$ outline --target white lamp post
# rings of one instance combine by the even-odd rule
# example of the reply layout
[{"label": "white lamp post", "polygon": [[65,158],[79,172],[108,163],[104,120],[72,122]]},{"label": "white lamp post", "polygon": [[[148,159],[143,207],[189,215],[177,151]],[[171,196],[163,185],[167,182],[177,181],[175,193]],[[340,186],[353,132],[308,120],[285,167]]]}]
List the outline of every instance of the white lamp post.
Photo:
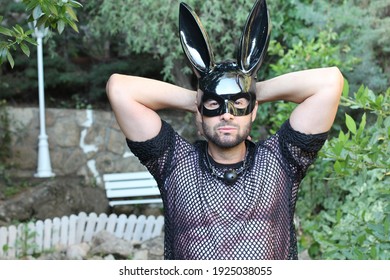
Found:
[{"label": "white lamp post", "polygon": [[37,51],[38,73],[39,101],[40,133],[38,139],[38,162],[37,173],[33,176],[43,178],[56,176],[52,171],[50,158],[48,141],[48,137],[46,133],[45,122],[45,111],[44,88],[44,82],[43,59],[43,38],[48,32],[47,28],[41,27],[35,27],[35,36],[37,39]]}]

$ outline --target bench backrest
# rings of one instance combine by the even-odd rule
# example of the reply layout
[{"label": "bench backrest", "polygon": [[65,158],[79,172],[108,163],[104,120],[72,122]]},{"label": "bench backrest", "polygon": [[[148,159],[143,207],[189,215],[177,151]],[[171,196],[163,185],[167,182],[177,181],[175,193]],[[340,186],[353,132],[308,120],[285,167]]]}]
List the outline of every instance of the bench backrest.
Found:
[{"label": "bench backrest", "polygon": [[155,180],[149,172],[143,172],[117,173],[103,175],[103,179],[108,200],[111,207],[119,205],[140,204],[163,203]]}]

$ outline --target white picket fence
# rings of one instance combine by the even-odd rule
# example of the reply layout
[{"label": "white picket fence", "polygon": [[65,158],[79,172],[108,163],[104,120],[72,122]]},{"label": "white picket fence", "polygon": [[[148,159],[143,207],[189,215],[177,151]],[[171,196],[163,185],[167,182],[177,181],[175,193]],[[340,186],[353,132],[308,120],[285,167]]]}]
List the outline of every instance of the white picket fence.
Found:
[{"label": "white picket fence", "polygon": [[0,227],[0,257],[16,257],[25,254],[29,255],[46,251],[59,246],[67,246],[91,241],[94,235],[100,231],[104,230],[114,234],[117,237],[125,240],[141,242],[160,235],[163,232],[164,220],[163,216],[146,216],[142,215],[138,216],[132,215],[128,216],[123,214],[119,215],[113,214],[109,215],[92,213],[88,215],[83,212],[77,215],[65,216],[61,218],[48,219],[41,221],[31,222],[27,224],[19,224],[18,226]]}]

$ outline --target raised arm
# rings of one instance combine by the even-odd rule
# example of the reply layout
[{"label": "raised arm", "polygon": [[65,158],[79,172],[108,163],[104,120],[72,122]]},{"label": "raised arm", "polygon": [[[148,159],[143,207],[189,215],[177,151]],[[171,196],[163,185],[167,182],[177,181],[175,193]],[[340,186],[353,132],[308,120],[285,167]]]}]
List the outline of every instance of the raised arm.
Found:
[{"label": "raised arm", "polygon": [[293,129],[306,134],[313,134],[327,132],[331,127],[334,121],[342,91],[344,79],[341,73],[337,67],[330,67],[328,68],[323,68],[294,72],[287,74],[262,82],[257,82],[257,98],[260,103],[272,101],[282,100],[294,102],[299,104],[294,110],[290,117],[290,123]]},{"label": "raised arm", "polygon": [[107,82],[106,91],[111,105],[118,123],[121,129],[127,138],[134,141],[146,141],[156,136],[159,132],[161,128],[161,120],[159,116],[156,112],[161,109],[177,109],[195,112],[196,108],[195,102],[196,98],[196,92],[177,86],[168,83],[146,78],[116,74],[113,74]]}]

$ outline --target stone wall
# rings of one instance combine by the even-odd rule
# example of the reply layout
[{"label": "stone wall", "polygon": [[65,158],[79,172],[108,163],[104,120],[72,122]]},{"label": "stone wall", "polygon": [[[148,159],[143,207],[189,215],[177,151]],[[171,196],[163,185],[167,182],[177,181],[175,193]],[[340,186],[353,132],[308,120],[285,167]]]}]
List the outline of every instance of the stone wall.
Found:
[{"label": "stone wall", "polygon": [[[139,164],[138,159],[131,153],[126,145],[124,136],[121,132],[112,111],[82,110],[58,109],[47,108],[45,112],[46,120],[46,132],[48,138],[52,172],[57,176],[82,176],[100,186],[103,173],[126,172],[144,170],[143,166]],[[21,177],[32,177],[37,171],[38,137],[40,131],[39,124],[39,108],[29,108],[7,107],[11,125],[12,143],[12,157],[10,162],[14,167],[10,172],[10,176]],[[171,123],[178,132],[191,141],[196,140],[196,131],[191,117],[182,112],[160,112],[161,117]]]}]

